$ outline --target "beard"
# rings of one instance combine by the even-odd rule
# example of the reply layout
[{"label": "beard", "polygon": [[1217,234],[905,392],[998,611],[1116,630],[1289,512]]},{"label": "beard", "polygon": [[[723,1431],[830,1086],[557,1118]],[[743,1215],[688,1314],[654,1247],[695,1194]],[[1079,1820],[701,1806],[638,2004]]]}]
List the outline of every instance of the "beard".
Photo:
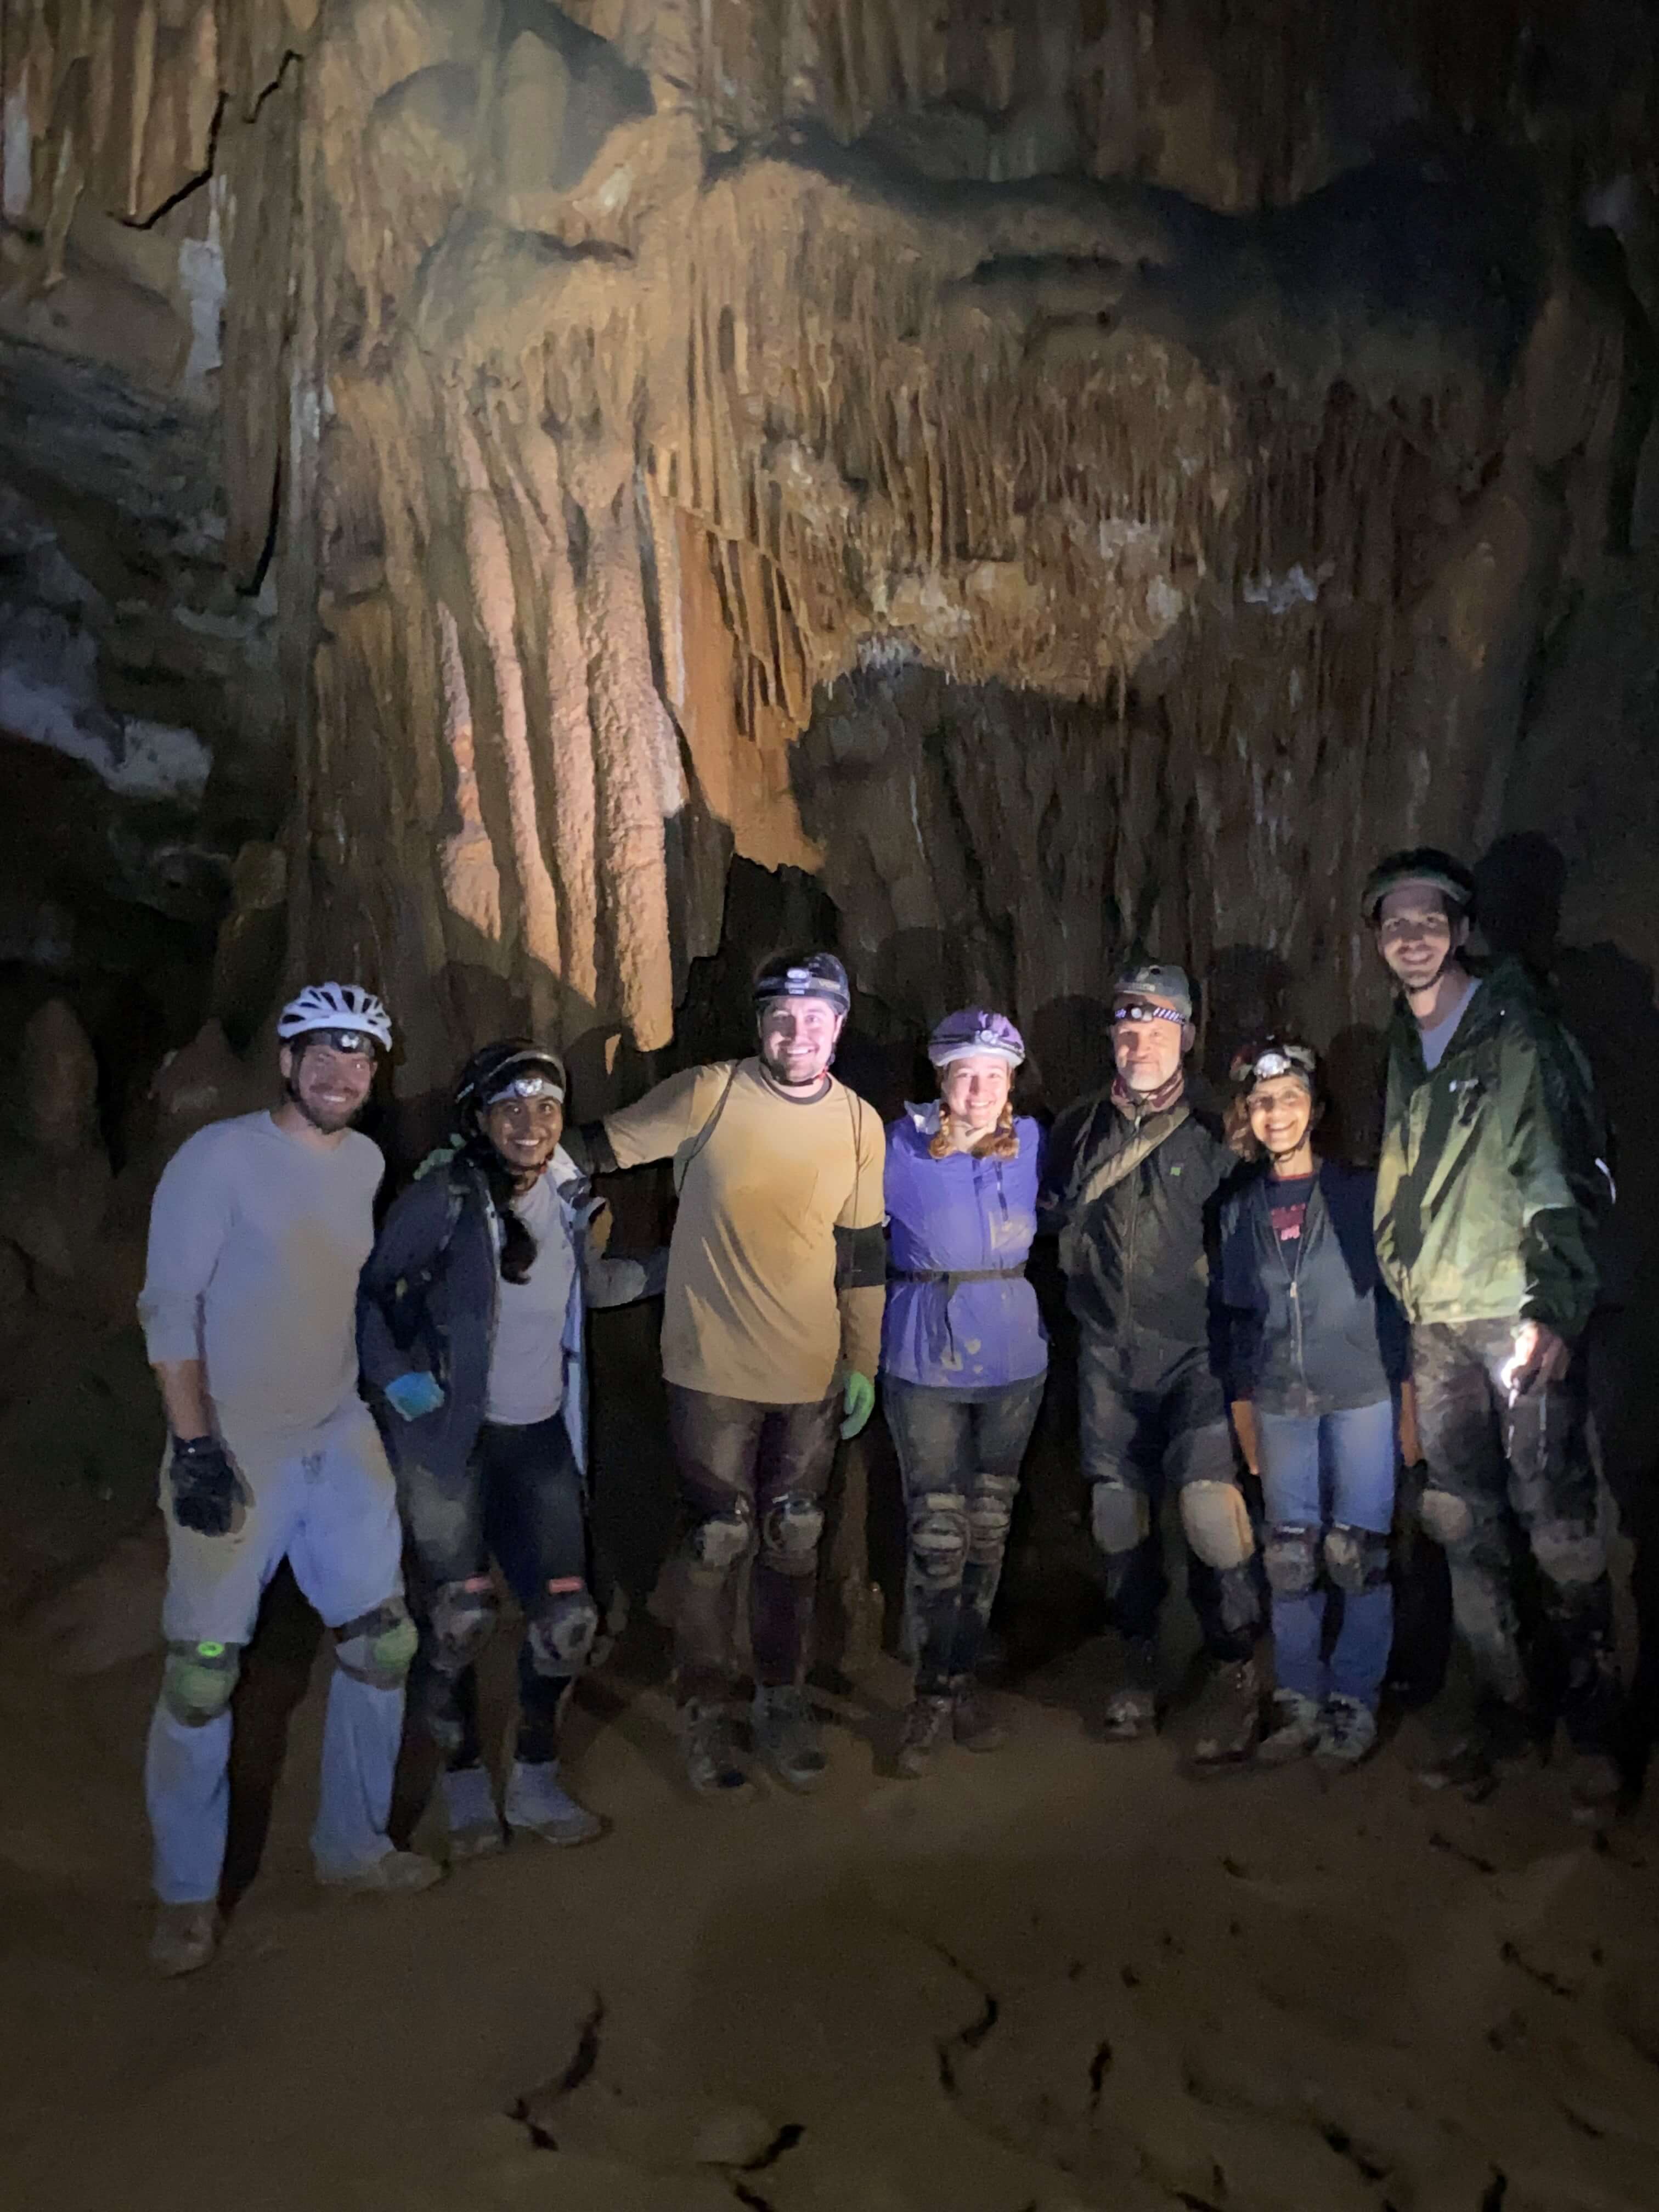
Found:
[{"label": "beard", "polygon": [[290,1077],[284,1085],[287,1097],[301,1115],[321,1134],[335,1134],[349,1128],[362,1110],[363,1101],[344,1109],[325,1106],[307,1097],[297,1083]]}]

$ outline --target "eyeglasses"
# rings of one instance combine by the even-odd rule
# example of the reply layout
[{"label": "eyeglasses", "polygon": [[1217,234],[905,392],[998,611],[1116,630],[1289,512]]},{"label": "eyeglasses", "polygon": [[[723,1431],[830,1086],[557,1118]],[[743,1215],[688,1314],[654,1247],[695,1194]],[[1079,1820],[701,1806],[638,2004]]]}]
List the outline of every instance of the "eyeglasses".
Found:
[{"label": "eyeglasses", "polygon": [[1183,1024],[1185,1018],[1176,1009],[1138,1001],[1121,1003],[1114,1007],[1112,1020],[1114,1024],[1124,1023],[1143,1023],[1158,1021]]},{"label": "eyeglasses", "polygon": [[526,1074],[514,1078],[490,1096],[486,1103],[491,1107],[507,1099],[563,1101],[564,1091],[552,1078],[544,1074]]}]

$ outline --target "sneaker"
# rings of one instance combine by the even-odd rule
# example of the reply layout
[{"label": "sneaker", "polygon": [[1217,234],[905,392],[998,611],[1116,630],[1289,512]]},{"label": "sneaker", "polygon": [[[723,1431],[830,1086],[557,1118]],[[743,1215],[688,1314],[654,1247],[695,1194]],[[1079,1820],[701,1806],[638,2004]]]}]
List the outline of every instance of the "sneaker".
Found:
[{"label": "sneaker", "polygon": [[1158,1725],[1155,1646],[1149,1642],[1133,1640],[1125,1642],[1125,1679],[1109,1699],[1105,1709],[1103,1733],[1108,1741],[1130,1741],[1154,1734]]},{"label": "sneaker", "polygon": [[503,1810],[507,1827],[514,1834],[532,1834],[557,1846],[572,1847],[590,1842],[605,1833],[605,1820],[574,1800],[559,1782],[560,1765],[556,1759],[545,1762],[514,1761],[509,1775]]},{"label": "sneaker", "polygon": [[216,1948],[222,1924],[216,1902],[210,1900],[159,1905],[149,1953],[151,1966],[162,1976],[174,1978],[194,1972],[209,1963]]},{"label": "sneaker", "polygon": [[1256,1764],[1270,1767],[1288,1764],[1313,1752],[1321,1733],[1322,1709],[1318,1700],[1289,1690],[1275,1690],[1270,1704],[1267,1729],[1255,1753]]},{"label": "sneaker", "polygon": [[445,1771],[440,1783],[447,1820],[449,1858],[452,1863],[497,1853],[504,1847],[505,1838],[494,1799],[489,1772],[483,1765]]},{"label": "sneaker", "polygon": [[738,1800],[754,1796],[754,1788],[730,1713],[722,1704],[692,1699],[683,1709],[684,1753],[689,1784],[697,1795]]},{"label": "sneaker", "polygon": [[1198,1703],[1198,1724],[1191,1757],[1200,1766],[1216,1766],[1249,1759],[1259,1736],[1261,1687],[1254,1659],[1216,1663]]},{"label": "sneaker", "polygon": [[754,1747],[787,1787],[804,1794],[817,1788],[828,1768],[820,1726],[804,1688],[788,1686],[757,1688],[751,1724]]},{"label": "sneaker", "polygon": [[1006,1741],[1006,1729],[996,1715],[983,1689],[972,1676],[962,1678],[954,1686],[952,1723],[956,1742],[970,1752],[988,1753],[1000,1748]]},{"label": "sneaker", "polygon": [[1362,1700],[1340,1693],[1329,1697],[1319,1723],[1315,1753],[1321,1765],[1348,1771],[1363,1762],[1375,1748],[1378,1738],[1376,1714]]},{"label": "sneaker", "polygon": [[955,1706],[950,1695],[917,1695],[908,1708],[895,1760],[895,1771],[903,1778],[919,1778],[925,1773],[933,1753],[949,1740]]},{"label": "sneaker", "polygon": [[368,1861],[337,1866],[316,1863],[316,1880],[324,1887],[356,1893],[413,1894],[428,1888],[441,1880],[444,1869],[434,1860],[412,1851],[388,1849],[384,1854]]}]

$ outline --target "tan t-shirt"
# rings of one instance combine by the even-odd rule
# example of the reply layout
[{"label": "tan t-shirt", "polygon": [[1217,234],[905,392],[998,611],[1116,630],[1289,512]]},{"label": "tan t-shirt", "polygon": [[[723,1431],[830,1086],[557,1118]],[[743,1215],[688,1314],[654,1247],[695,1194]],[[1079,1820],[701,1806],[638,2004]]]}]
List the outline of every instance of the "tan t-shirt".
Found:
[{"label": "tan t-shirt", "polygon": [[[750,1059],[741,1063],[721,1109],[732,1062],[692,1069],[661,1083],[635,1105],[606,1117],[605,1129],[620,1168],[689,1153],[670,1251],[662,1338],[663,1373],[671,1384],[770,1405],[813,1402],[829,1393],[839,1364],[875,1375],[884,1294],[882,1286],[836,1291],[835,1229],[871,1228],[883,1220],[884,1132],[878,1115],[838,1081],[811,1103],[782,1097]],[[699,1150],[696,1142],[719,1107],[719,1121]]]}]

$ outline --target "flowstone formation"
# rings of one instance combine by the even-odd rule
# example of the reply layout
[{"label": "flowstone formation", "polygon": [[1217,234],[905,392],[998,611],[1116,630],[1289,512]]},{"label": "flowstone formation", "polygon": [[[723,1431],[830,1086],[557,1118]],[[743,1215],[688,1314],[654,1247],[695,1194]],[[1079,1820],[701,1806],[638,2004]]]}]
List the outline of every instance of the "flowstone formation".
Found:
[{"label": "flowstone formation", "polygon": [[[134,0],[94,7],[8,0],[3,63],[7,287],[0,327],[106,359],[216,413],[227,573],[246,592],[274,586],[297,783],[287,908],[289,965],[371,977],[404,1015],[403,1095],[433,1093],[479,1031],[523,1020],[572,1044],[592,1101],[625,1073],[618,1052],[668,1047],[691,961],[718,949],[732,857],[817,878],[877,1027],[979,992],[1011,1006],[1070,1070],[1119,952],[1139,937],[1219,974],[1214,1028],[1294,1005],[1326,1036],[1368,1006],[1356,884],[1375,848],[1424,836],[1478,848],[1500,830],[1541,641],[1652,526],[1652,137],[1655,34],[1641,9],[1502,5],[1456,33],[1417,0],[1277,9],[1270,34],[1218,0],[1063,0],[1035,17],[993,0],[921,10],[896,0]],[[130,334],[102,315],[117,285],[149,292]]]}]

